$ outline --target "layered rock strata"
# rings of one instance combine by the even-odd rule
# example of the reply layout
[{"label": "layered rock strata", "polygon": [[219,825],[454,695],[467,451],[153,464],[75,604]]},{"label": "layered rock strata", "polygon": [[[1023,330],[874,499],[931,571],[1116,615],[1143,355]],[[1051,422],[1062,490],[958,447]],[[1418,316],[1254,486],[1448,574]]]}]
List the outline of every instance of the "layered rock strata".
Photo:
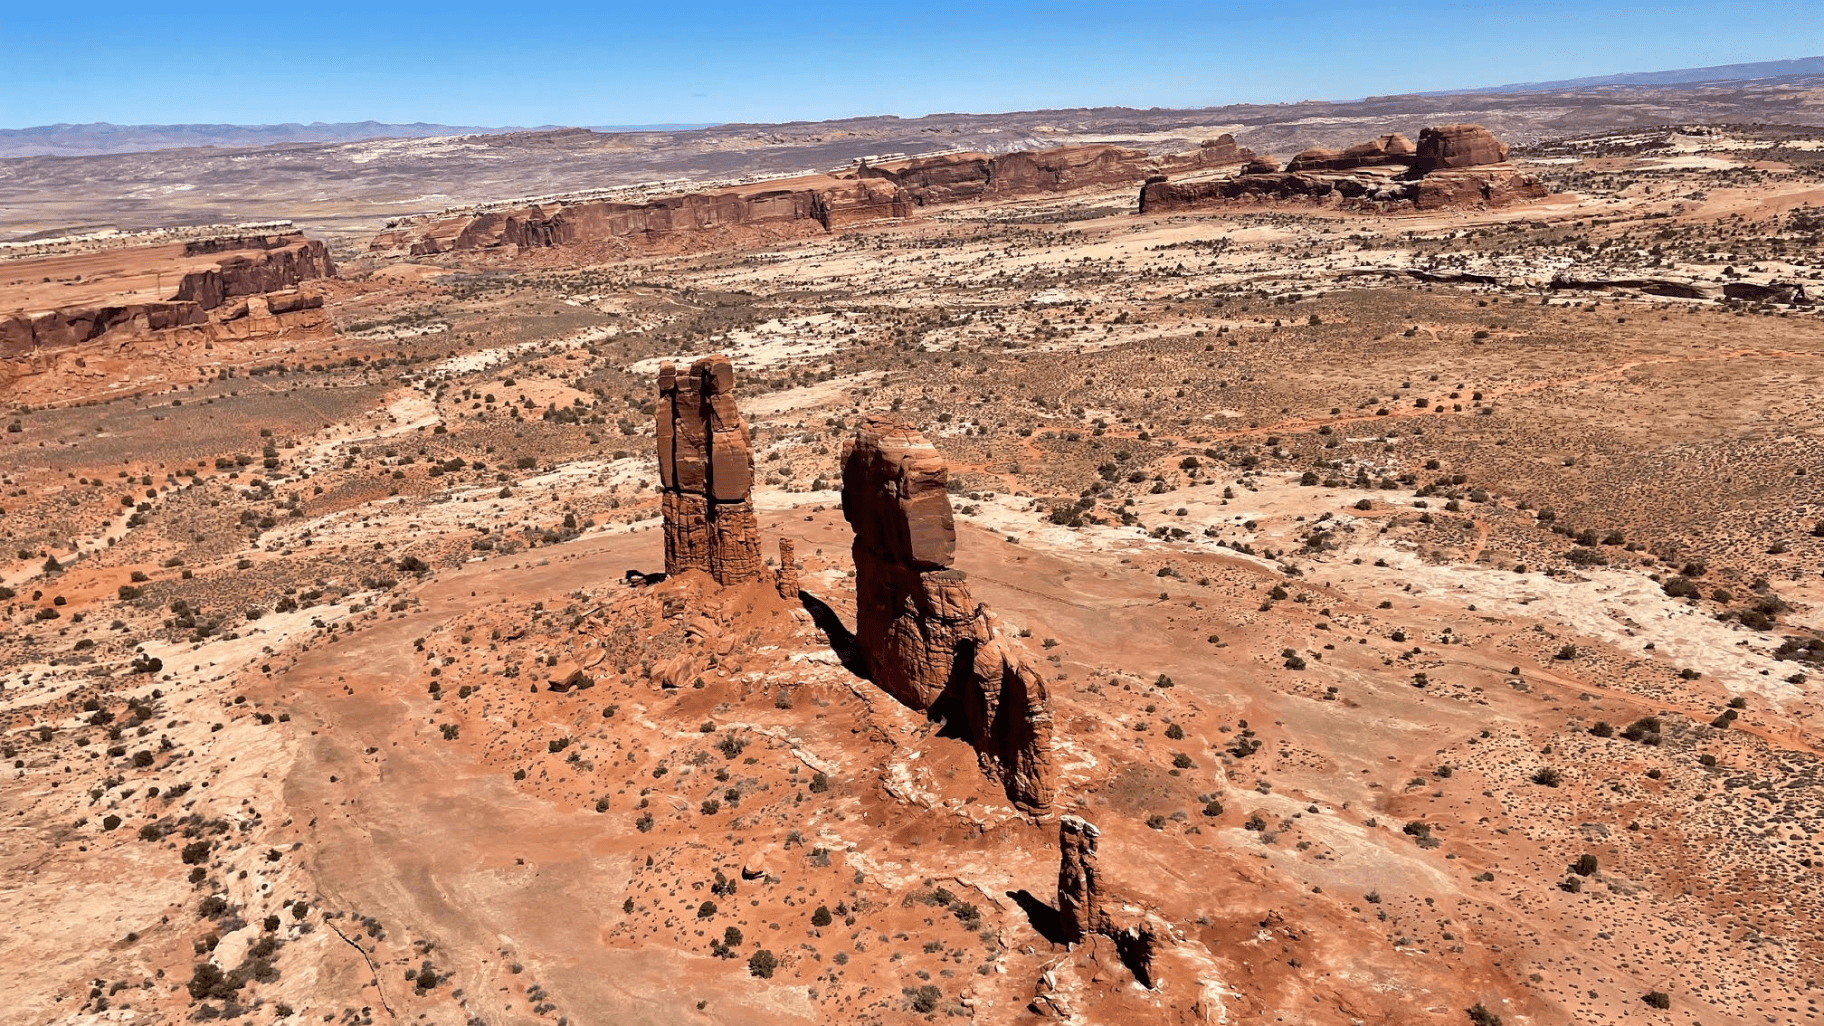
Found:
[{"label": "layered rock strata", "polygon": [[1510,148],[1480,124],[1451,124],[1422,129],[1413,165],[1426,172],[1444,169],[1458,169],[1502,163],[1508,160]]},{"label": "layered rock strata", "polygon": [[957,153],[864,164],[845,171],[780,179],[759,184],[684,193],[638,202],[604,200],[558,201],[460,213],[391,228],[372,239],[370,250],[426,255],[456,252],[523,253],[556,247],[590,244],[687,250],[748,239],[763,240],[835,231],[866,223],[911,217],[917,207],[1136,184],[1157,173],[1191,173],[1241,164],[1255,156],[1225,135],[1204,141],[1196,150],[1155,159],[1145,151],[1108,145],[1070,146],[1005,154]]},{"label": "layered rock strata", "polygon": [[1056,789],[1052,756],[1052,712],[1043,677],[1017,643],[1007,638],[990,612],[972,599],[964,572],[954,567],[955,527],[947,491],[947,467],[931,444],[911,427],[889,419],[869,417],[861,423],[843,453],[843,511],[856,534],[853,544],[857,599],[857,642],[874,683],[910,707],[949,723],[973,744],[984,771],[999,780],[1016,806],[1037,817],[1049,813]]},{"label": "layered rock strata", "polygon": [[909,216],[912,202],[889,182],[822,175],[809,175],[752,186],[679,194],[637,203],[608,201],[536,204],[445,218],[383,232],[372,241],[369,249],[427,255],[447,252],[505,250],[512,253],[588,243],[620,243],[632,245],[689,244],[735,230],[781,236],[832,231],[874,221]]},{"label": "layered rock strata", "polygon": [[1393,133],[1374,140],[1354,145],[1342,150],[1308,149],[1297,154],[1286,166],[1285,171],[1292,172],[1323,170],[1347,170],[1352,168],[1393,164],[1410,165],[1418,152],[1411,140],[1403,134]]},{"label": "layered rock strata", "polygon": [[885,179],[904,189],[916,205],[925,206],[1128,184],[1162,172],[1185,173],[1241,164],[1254,157],[1252,151],[1237,146],[1231,134],[1203,141],[1196,150],[1155,159],[1145,151],[1109,145],[1070,146],[998,155],[967,153],[889,162],[858,168],[859,175]]},{"label": "layered rock strata", "polygon": [[759,581],[765,576],[751,494],[754,463],[750,436],[733,399],[734,371],[727,357],[719,354],[697,360],[681,376],[670,361],[661,366],[655,415],[664,533],[665,568],[669,575],[700,569],[723,585]]},{"label": "layered rock strata", "polygon": [[[0,356],[17,357],[35,350],[75,347],[111,332],[144,334],[188,326],[212,326],[252,316],[271,316],[321,308],[322,298],[296,292],[301,282],[335,276],[335,268],[324,244],[296,233],[196,241],[185,244],[109,251],[101,262],[110,265],[99,276],[92,271],[96,258],[88,255],[25,259],[7,264],[6,271],[23,279],[53,281],[64,276],[66,268],[88,268],[93,286],[69,288],[76,296],[41,303],[35,294],[23,296],[10,309],[0,306]],[[109,295],[108,282],[121,281],[120,289]]]},{"label": "layered rock strata", "polygon": [[1296,155],[1281,172],[1268,161],[1251,160],[1234,177],[1185,181],[1153,180],[1141,187],[1140,212],[1163,213],[1235,204],[1298,202],[1363,208],[1432,210],[1468,207],[1496,207],[1548,195],[1537,176],[1506,163],[1509,149],[1481,125],[1448,125],[1422,130],[1417,146],[1398,132],[1342,150],[1309,149]]}]

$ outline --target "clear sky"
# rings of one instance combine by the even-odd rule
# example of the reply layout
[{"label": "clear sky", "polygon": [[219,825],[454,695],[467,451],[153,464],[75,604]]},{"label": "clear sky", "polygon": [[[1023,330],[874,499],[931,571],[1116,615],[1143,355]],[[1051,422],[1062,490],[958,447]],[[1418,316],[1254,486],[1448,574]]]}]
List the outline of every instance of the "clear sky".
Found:
[{"label": "clear sky", "polygon": [[1817,0],[1472,3],[1254,0],[1248,3],[991,2],[655,2],[299,0],[227,0],[198,4],[0,0],[0,128],[98,120],[119,123],[257,123],[372,120],[485,126],[814,121],[846,116],[1113,105],[1170,107],[1329,99],[1824,55],[1824,9]]}]

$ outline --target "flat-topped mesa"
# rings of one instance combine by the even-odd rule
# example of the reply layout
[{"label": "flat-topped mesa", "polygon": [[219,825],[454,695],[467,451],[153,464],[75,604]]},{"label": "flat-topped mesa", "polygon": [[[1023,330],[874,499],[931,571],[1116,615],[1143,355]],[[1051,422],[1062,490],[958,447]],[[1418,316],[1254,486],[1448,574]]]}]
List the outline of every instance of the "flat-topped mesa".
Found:
[{"label": "flat-topped mesa", "polygon": [[765,574],[751,497],[754,461],[750,437],[733,399],[734,371],[727,357],[719,354],[696,360],[682,376],[669,361],[661,365],[655,419],[663,517],[666,573],[670,575],[701,569],[723,585],[759,581]]},{"label": "flat-topped mesa", "polygon": [[949,722],[962,724],[985,772],[999,780],[1016,806],[1035,816],[1048,815],[1056,787],[1051,753],[1052,713],[1043,677],[1019,646],[1004,635],[993,615],[971,598],[964,572],[954,568],[955,528],[947,491],[948,469],[932,445],[917,430],[889,418],[864,418],[843,453],[843,511],[855,532],[853,551],[857,597],[857,643],[874,683],[910,707]]},{"label": "flat-topped mesa", "polygon": [[324,242],[290,231],[18,258],[5,264],[8,276],[26,285],[0,300],[0,360],[25,358],[36,351],[76,347],[114,331],[116,342],[174,329],[187,329],[202,341],[233,339],[325,325],[323,315],[287,316],[321,309],[323,296],[298,291],[303,282],[335,276],[335,268]]},{"label": "flat-topped mesa", "polygon": [[627,202],[606,199],[534,202],[497,209],[452,214],[391,228],[370,241],[371,251],[403,251],[415,255],[491,251],[520,254],[562,246],[589,245],[630,252],[655,246],[674,251],[690,251],[728,245],[743,237],[753,243],[837,231],[854,225],[909,216],[912,204],[904,193],[887,182],[810,174],[755,184],[708,189]]}]

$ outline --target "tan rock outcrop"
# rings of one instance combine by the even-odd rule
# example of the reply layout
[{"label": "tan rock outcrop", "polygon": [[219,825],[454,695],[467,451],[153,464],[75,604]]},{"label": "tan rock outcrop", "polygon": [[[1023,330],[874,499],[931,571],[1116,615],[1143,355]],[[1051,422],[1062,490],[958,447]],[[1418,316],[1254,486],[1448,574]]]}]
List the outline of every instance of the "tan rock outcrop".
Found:
[{"label": "tan rock outcrop", "polygon": [[1143,150],[1098,144],[1001,154],[957,153],[862,164],[854,169],[660,197],[640,202],[586,199],[475,210],[392,226],[369,242],[372,251],[427,255],[456,252],[525,253],[549,248],[588,244],[684,251],[825,233],[871,222],[911,217],[916,207],[1138,183],[1158,172],[1187,173],[1241,164],[1255,155],[1226,135],[1204,141],[1196,150],[1156,159]]},{"label": "tan rock outcrop", "polygon": [[858,169],[863,178],[882,178],[904,189],[916,204],[923,206],[972,201],[987,198],[1050,193],[1101,185],[1116,185],[1140,181],[1152,172],[1151,161],[1145,151],[1106,145],[1087,145],[1003,154],[966,153],[888,162]]},{"label": "tan rock outcrop", "polygon": [[369,244],[374,251],[403,249],[414,255],[502,249],[514,252],[592,243],[689,246],[695,241],[709,241],[731,232],[766,233],[770,236],[826,232],[868,222],[909,216],[913,204],[901,190],[882,180],[824,175],[809,175],[751,186],[678,194],[638,203],[607,201],[538,204],[448,217],[382,233]]},{"label": "tan rock outcrop", "polygon": [[948,469],[932,445],[913,428],[887,418],[865,418],[843,453],[843,511],[856,534],[853,544],[857,598],[857,640],[874,683],[912,708],[957,725],[975,748],[984,771],[1000,780],[1013,802],[1027,813],[1048,814],[1056,787],[1051,751],[1052,713],[1043,677],[1019,646],[1002,632],[996,619],[971,597],[964,572],[954,568],[955,528],[947,491]]},{"label": "tan rock outcrop", "polygon": [[697,360],[682,376],[669,361],[661,366],[655,415],[664,531],[666,573],[675,575],[696,568],[724,585],[762,580],[765,573],[752,503],[753,455],[750,437],[733,399],[734,371],[727,357],[719,354]]}]

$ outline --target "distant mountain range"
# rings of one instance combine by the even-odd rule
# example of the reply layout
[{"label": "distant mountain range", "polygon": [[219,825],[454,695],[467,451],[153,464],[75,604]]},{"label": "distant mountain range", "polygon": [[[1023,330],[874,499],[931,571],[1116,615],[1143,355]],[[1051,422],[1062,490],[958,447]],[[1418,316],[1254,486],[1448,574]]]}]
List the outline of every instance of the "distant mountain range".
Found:
[{"label": "distant mountain range", "polygon": [[[385,138],[424,138],[550,130],[561,126],[503,127],[463,126],[422,123],[391,124],[371,121],[346,123],[292,123],[265,125],[200,124],[166,125],[116,125],[108,123],[64,124],[0,130],[0,157],[45,156],[88,156],[193,147],[247,147],[298,143],[355,142]],[[620,126],[587,126],[602,132],[690,130],[709,126],[694,123]]]},{"label": "distant mountain range", "polygon": [[[1632,73],[1554,81],[1511,84],[1468,91],[1482,93],[1516,93],[1558,91],[1607,86],[1666,86],[1722,81],[1741,81],[1801,75],[1824,75],[1824,55],[1773,61],[1736,64],[1687,69]],[[1467,90],[1452,90],[1428,95],[1447,95]]]},{"label": "distant mountain range", "polygon": [[[202,124],[170,125],[59,124],[18,129],[0,129],[0,157],[89,156],[199,147],[255,147],[288,144],[323,144],[391,138],[418,138],[548,131],[562,127],[585,127],[596,132],[682,132],[715,127],[710,124],[650,124],[646,125],[489,127],[421,123],[397,124],[366,122],[257,125]],[[1412,94],[1408,96],[1497,95],[1576,91],[1609,87],[1629,88],[1694,86],[1699,84],[1824,75],[1824,55],[1774,61],[1635,73]],[[1369,101],[1393,99],[1372,96]]]}]

